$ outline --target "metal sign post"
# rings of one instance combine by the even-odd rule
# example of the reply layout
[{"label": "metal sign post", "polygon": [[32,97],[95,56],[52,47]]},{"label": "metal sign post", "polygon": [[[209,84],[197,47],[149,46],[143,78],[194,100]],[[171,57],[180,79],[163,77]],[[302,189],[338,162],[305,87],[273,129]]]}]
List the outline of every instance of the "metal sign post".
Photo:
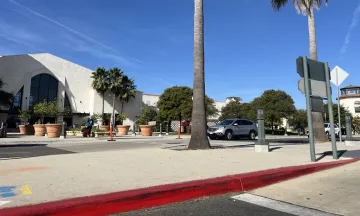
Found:
[{"label": "metal sign post", "polygon": [[312,121],[311,108],[310,88],[309,81],[309,74],[308,69],[307,58],[302,56],[303,60],[304,80],[304,84],[306,99],[307,115],[309,132],[309,136],[310,152],[310,157],[312,162],[316,162],[315,151],[314,138]]},{"label": "metal sign post", "polygon": [[[333,158],[338,160],[338,154],[337,150],[335,133],[334,124],[334,119],[332,103],[332,99],[330,85],[330,72],[329,67],[327,61],[325,64],[325,74],[327,90],[328,102],[328,108],[330,124],[330,129],[331,137]],[[340,129],[341,131],[341,128]]]},{"label": "metal sign post", "polygon": [[340,142],[342,142],[342,138],[341,123],[341,111],[340,96],[339,87],[342,83],[348,76],[349,74],[342,69],[338,66],[335,66],[333,70],[330,72],[331,76],[331,80],[330,80],[337,88],[338,107],[338,124],[340,131],[339,138],[340,136]]}]

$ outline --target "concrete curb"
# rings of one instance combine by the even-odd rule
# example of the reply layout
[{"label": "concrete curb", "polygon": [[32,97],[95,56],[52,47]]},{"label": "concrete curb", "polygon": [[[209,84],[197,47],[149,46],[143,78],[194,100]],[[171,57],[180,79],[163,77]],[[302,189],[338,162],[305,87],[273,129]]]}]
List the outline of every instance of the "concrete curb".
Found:
[{"label": "concrete curb", "polygon": [[151,187],[107,194],[76,198],[32,205],[0,209],[0,215],[14,216],[37,215],[54,215],[58,216],[63,215],[75,215],[98,216],[135,210],[168,204],[201,197],[235,192],[247,191],[304,175],[336,167],[359,161],[360,159],[347,159],[338,161],[312,164],[280,168],[241,174],[227,176],[209,179],[185,182]]}]

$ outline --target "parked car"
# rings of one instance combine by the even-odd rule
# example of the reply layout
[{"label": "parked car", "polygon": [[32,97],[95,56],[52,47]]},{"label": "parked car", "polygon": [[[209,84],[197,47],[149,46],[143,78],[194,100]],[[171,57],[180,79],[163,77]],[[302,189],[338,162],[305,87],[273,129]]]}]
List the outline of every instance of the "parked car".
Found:
[{"label": "parked car", "polygon": [[258,134],[258,132],[257,125],[252,121],[244,119],[228,119],[220,122],[216,125],[208,127],[207,132],[208,135],[210,139],[214,139],[223,138],[230,140],[236,137],[242,136],[246,136],[250,138],[248,139],[254,140]]},{"label": "parked car", "polygon": [[[326,136],[330,137],[328,136],[332,135],[330,133],[330,123],[324,123],[325,132]],[[334,124],[335,134],[336,137],[340,137],[340,129],[337,124]],[[309,132],[307,129],[307,136]]]}]

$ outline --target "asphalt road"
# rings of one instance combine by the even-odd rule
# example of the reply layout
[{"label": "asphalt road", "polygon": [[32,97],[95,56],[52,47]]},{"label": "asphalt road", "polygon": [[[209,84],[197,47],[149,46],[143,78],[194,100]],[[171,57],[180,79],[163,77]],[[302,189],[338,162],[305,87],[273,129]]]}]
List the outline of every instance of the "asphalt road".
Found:
[{"label": "asphalt road", "polygon": [[178,203],[147,209],[116,214],[113,214],[113,216],[192,216],[190,215],[197,216],[245,216],[249,215],[254,216],[288,216],[293,215],[286,213],[260,206],[246,202],[237,200],[231,198],[230,194],[217,196],[207,197]]}]

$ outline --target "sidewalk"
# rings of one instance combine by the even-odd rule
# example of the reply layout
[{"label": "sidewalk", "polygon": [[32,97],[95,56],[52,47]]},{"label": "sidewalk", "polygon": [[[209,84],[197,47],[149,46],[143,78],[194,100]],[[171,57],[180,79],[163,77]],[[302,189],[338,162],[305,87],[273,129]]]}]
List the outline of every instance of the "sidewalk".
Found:
[{"label": "sidewalk", "polygon": [[[306,164],[310,164],[308,145],[298,145],[294,146],[282,146],[269,153],[256,153],[253,147],[187,151],[180,151],[156,148],[102,152],[59,155],[0,161],[0,187],[12,188],[14,192],[11,196],[3,197],[2,201],[10,201],[0,207],[0,208],[46,202],[70,198],[95,195],[165,184],[204,179],[235,174],[244,173],[275,168]],[[360,147],[348,147],[339,145],[338,150],[348,150],[340,160],[359,157]],[[316,146],[318,154],[331,150],[330,143]],[[320,162],[333,161],[331,155],[323,157]]]},{"label": "sidewalk", "polygon": [[317,173],[297,179],[276,184],[253,191],[254,194],[306,207],[318,209],[328,212],[343,215],[352,216],[356,216],[360,215],[360,211],[359,207],[360,203],[359,197],[360,191],[360,162],[356,162],[345,166]]}]

